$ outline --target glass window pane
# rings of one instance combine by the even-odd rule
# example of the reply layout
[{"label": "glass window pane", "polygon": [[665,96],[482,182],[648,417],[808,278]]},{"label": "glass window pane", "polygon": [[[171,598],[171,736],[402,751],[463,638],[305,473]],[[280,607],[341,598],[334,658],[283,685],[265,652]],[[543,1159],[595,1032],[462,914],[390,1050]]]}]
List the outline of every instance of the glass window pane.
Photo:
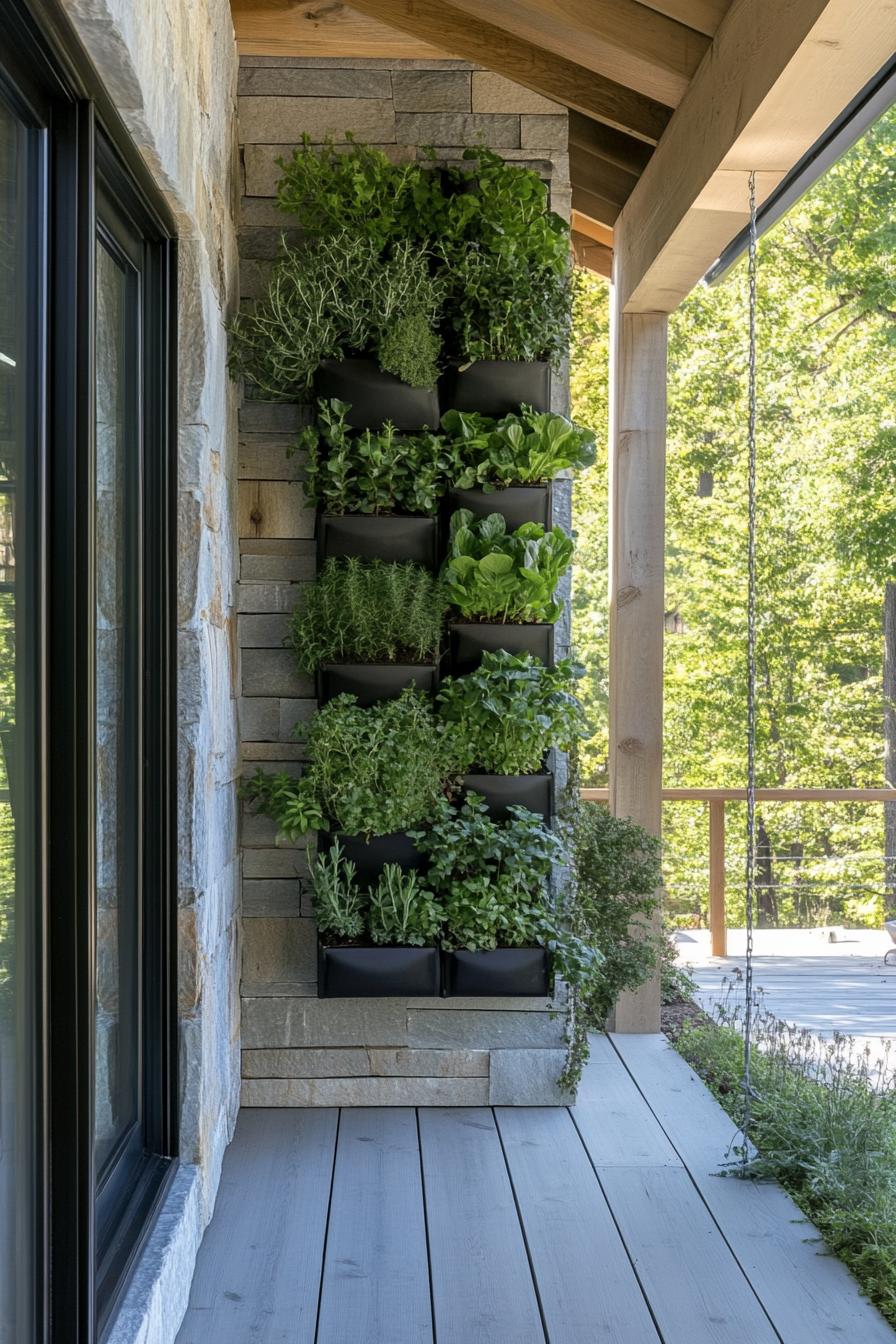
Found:
[{"label": "glass window pane", "polygon": [[25,279],[28,275],[28,218],[33,204],[23,189],[30,139],[12,113],[0,101],[0,1342],[30,1339],[30,1239],[32,1188],[32,1069],[31,1065],[33,872],[28,857],[34,846],[34,822],[25,788],[26,771],[30,774],[33,755],[31,696],[34,678],[31,644],[35,625],[27,621],[28,603],[16,603],[16,580],[30,577],[16,572],[15,539],[25,530],[19,514],[25,493],[17,494],[24,463],[34,460],[34,445],[29,440],[31,419],[25,403],[28,339]]},{"label": "glass window pane", "polygon": [[137,475],[135,421],[129,368],[133,357],[133,278],[100,240],[96,250],[96,480],[95,497],[96,633],[95,658],[97,957],[95,1140],[99,1175],[139,1117],[137,890],[135,815],[136,811],[137,717],[135,563],[136,524],[133,503]]}]

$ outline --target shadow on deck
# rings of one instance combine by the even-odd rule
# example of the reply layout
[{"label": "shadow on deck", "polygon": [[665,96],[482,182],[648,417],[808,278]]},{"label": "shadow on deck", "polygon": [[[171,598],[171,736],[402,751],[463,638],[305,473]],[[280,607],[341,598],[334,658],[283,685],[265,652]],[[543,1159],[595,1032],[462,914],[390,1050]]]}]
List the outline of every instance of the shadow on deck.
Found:
[{"label": "shadow on deck", "polygon": [[852,1344],[894,1344],[896,1335],[863,1298],[843,1265],[829,1256],[780,1188],[717,1178],[734,1136],[731,1123],[690,1069],[660,1036],[597,1037],[577,1105],[570,1110],[525,1108],[244,1110],[225,1161],[217,1207],[201,1248],[189,1306],[177,1344],[553,1344],[812,1344],[833,1339]]}]

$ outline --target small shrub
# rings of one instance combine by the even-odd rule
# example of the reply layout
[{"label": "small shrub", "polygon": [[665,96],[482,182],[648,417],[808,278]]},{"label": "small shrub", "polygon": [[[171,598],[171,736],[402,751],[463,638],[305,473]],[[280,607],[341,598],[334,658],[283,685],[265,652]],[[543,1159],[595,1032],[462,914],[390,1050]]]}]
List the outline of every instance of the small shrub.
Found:
[{"label": "small shrub", "polygon": [[460,678],[447,678],[442,682],[437,699],[440,716],[455,726],[459,753],[466,770],[475,765],[484,771],[502,774],[531,774],[542,769],[543,757],[551,747],[567,751],[578,738],[587,734],[581,704],[572,692],[583,670],[567,658],[550,669],[531,655],[486,651],[478,669]]},{"label": "small shrub", "polygon": [[443,910],[414,871],[404,872],[397,864],[386,864],[370,894],[370,930],[373,943],[406,946],[430,946],[436,941],[443,919]]},{"label": "small shrub", "polygon": [[547,532],[537,523],[526,523],[511,533],[507,533],[505,519],[498,513],[478,520],[468,509],[455,511],[451,519],[449,551],[442,572],[449,600],[464,617],[494,619],[513,622],[554,622],[560,618],[562,604],[554,600],[554,593],[571,560],[574,547],[572,541],[558,526]]},{"label": "small shrub", "polygon": [[337,400],[320,401],[317,427],[306,427],[298,437],[297,448],[306,452],[305,493],[309,505],[321,505],[327,513],[395,514],[399,513],[434,515],[447,483],[445,441],[438,435],[427,432],[414,435],[399,434],[391,424],[354,435],[345,423],[350,406]]},{"label": "small shrub", "polygon": [[[781,1022],[760,1007],[754,1020],[751,1076],[754,1091],[750,1135],[758,1153],[746,1169],[752,1177],[778,1180],[822,1234],[829,1248],[855,1273],[861,1287],[891,1323],[896,1326],[896,1081],[889,1042],[881,1042],[880,1059],[868,1048],[857,1052],[849,1038],[837,1035],[830,1041]],[[718,1022],[700,1025],[685,1023],[674,1044],[709,1087],[736,1125],[742,1120],[743,1008],[729,1001],[720,1004]]]},{"label": "small shrub", "polygon": [[313,908],[318,930],[325,937],[351,942],[361,938],[365,928],[365,902],[363,894],[357,884],[355,863],[345,858],[337,840],[330,849],[318,854],[310,868]]},{"label": "small shrub", "polygon": [[438,653],[446,604],[440,581],[422,566],[411,563],[393,563],[349,557],[328,559],[291,617],[289,640],[302,670],[313,673],[323,662],[433,662]]}]

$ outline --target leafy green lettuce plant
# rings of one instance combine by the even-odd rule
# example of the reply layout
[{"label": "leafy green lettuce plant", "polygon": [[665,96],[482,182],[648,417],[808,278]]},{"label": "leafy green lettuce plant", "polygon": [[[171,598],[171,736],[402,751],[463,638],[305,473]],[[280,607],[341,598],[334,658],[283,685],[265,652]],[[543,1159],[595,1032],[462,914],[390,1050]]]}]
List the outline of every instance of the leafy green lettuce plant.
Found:
[{"label": "leafy green lettuce plant", "polygon": [[436,700],[441,717],[455,726],[457,745],[465,770],[476,766],[486,772],[502,774],[530,774],[540,771],[545,753],[552,748],[567,750],[581,737],[587,735],[583,710],[573,691],[584,670],[568,658],[549,668],[529,654],[514,655],[505,651],[484,652],[479,668],[463,677],[443,680]]},{"label": "leafy green lettuce plant", "polygon": [[441,573],[449,600],[465,618],[488,618],[506,622],[555,622],[562,612],[562,605],[553,598],[560,579],[570,564],[574,548],[572,540],[558,526],[547,532],[538,524],[526,523],[511,533],[507,533],[505,519],[498,513],[477,520],[470,510],[458,510],[451,517],[449,551]]},{"label": "leafy green lettuce plant", "polygon": [[412,563],[393,563],[349,557],[327,559],[315,582],[309,584],[291,619],[288,639],[301,670],[312,673],[324,662],[382,663],[387,662],[434,662],[438,653],[447,602],[440,581],[425,567]]},{"label": "leafy green lettuce plant", "polygon": [[531,407],[523,406],[518,414],[512,413],[497,421],[479,414],[450,410],[442,417],[441,425],[447,436],[447,450],[452,460],[452,485],[462,488],[480,487],[487,492],[502,486],[548,482],[563,470],[580,470],[593,464],[596,453],[594,433],[561,415],[534,412]]},{"label": "leafy green lettuce plant", "polygon": [[405,830],[422,822],[442,794],[450,777],[457,773],[453,731],[437,719],[430,699],[409,687],[399,697],[362,708],[351,694],[338,695],[319,710],[308,725],[296,724],[296,735],[304,739],[310,764],[300,779],[258,772],[245,788],[245,796],[256,801],[258,809],[274,819],[283,834],[292,840],[312,829],[330,829],[367,837]]},{"label": "leafy green lettuce plant", "polygon": [[428,248],[410,241],[399,241],[386,258],[374,241],[348,231],[317,241],[313,247],[287,248],[273,270],[267,292],[252,309],[241,312],[229,325],[231,373],[249,379],[263,396],[277,400],[305,399],[316,370],[324,359],[367,354],[376,355],[382,368],[415,387],[432,387],[436,382],[440,344],[438,332],[445,283],[432,270]]},{"label": "leafy green lettuce plant", "polygon": [[413,435],[399,434],[391,424],[354,434],[345,423],[350,405],[335,399],[318,401],[317,427],[307,426],[298,436],[296,448],[306,453],[305,494],[309,504],[322,506],[326,512],[377,514],[405,513],[432,516],[446,487],[449,459],[442,436],[428,432]]}]

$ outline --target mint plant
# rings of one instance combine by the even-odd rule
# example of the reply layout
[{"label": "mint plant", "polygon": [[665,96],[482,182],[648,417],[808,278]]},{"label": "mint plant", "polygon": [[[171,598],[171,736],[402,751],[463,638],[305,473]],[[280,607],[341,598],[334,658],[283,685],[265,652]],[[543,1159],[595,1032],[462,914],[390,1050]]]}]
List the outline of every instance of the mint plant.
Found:
[{"label": "mint plant", "polygon": [[401,434],[388,422],[380,430],[367,429],[355,435],[345,423],[350,406],[338,400],[319,400],[317,426],[304,428],[297,438],[296,449],[306,452],[305,495],[309,505],[320,505],[329,513],[391,514],[396,513],[434,515],[446,487],[449,459],[443,437],[427,431],[413,435]]},{"label": "mint plant", "polygon": [[449,552],[441,572],[449,600],[464,618],[495,619],[504,622],[555,622],[562,612],[562,605],[553,598],[560,579],[570,564],[574,548],[572,540],[558,526],[547,532],[538,524],[526,523],[511,533],[507,532],[504,518],[498,513],[477,520],[470,510],[457,510],[451,518]]},{"label": "mint plant", "polygon": [[440,716],[455,727],[457,749],[466,771],[476,766],[484,772],[502,774],[532,774],[542,769],[543,756],[550,748],[569,750],[578,739],[587,735],[583,709],[573,691],[584,670],[568,658],[549,668],[529,654],[514,655],[504,651],[485,651],[478,669],[460,678],[445,678],[436,697]]},{"label": "mint plant", "polygon": [[440,582],[426,567],[409,562],[401,563],[336,557],[327,559],[316,580],[308,585],[292,616],[288,639],[301,670],[312,673],[324,662],[384,663],[389,662],[431,663],[437,660],[447,602]]}]

